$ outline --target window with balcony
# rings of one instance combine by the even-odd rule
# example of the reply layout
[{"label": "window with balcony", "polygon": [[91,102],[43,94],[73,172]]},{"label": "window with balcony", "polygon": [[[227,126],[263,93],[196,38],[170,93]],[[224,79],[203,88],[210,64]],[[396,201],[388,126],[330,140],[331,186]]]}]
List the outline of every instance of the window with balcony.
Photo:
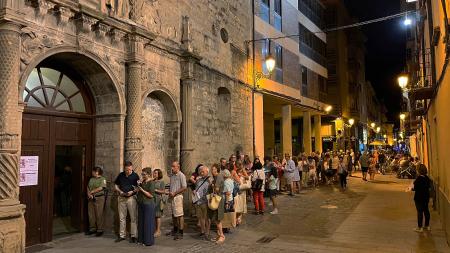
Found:
[{"label": "window with balcony", "polygon": [[275,81],[282,83],[283,81],[283,74],[282,70],[283,64],[282,65],[283,60],[282,53],[283,55],[283,51],[281,46],[275,43],[274,56],[276,62],[275,67]]},{"label": "window with balcony", "polygon": [[274,21],[273,25],[278,31],[282,31],[282,11],[281,0],[274,0]]},{"label": "window with balcony", "polygon": [[298,0],[298,10],[320,28],[322,29],[325,27],[324,20],[324,7],[317,1],[319,0]]},{"label": "window with balcony", "polygon": [[313,33],[300,23],[299,24],[299,51],[305,55],[309,58],[320,64],[324,67],[326,64],[326,43],[321,40]]},{"label": "window with balcony", "polygon": [[302,96],[307,96],[308,94],[308,69],[306,67],[302,66],[301,65],[301,70],[302,88]]},{"label": "window with balcony", "polygon": [[265,21],[265,22],[270,23],[270,0],[260,0],[259,5],[259,12],[257,16],[258,16]]}]

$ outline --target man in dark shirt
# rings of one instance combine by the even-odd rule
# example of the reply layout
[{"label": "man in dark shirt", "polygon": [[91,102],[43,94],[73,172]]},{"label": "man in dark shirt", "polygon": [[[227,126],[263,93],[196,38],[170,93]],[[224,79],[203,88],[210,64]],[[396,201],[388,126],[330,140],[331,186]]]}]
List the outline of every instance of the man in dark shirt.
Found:
[{"label": "man in dark shirt", "polygon": [[132,164],[130,161],[126,161],[124,166],[124,170],[117,177],[115,181],[115,190],[119,193],[118,200],[118,206],[120,225],[120,230],[119,237],[115,242],[119,242],[125,239],[126,233],[126,219],[128,212],[130,215],[130,243],[136,243],[137,229],[136,223],[137,215],[136,210],[137,212],[136,192],[137,192],[136,188],[138,185],[139,177],[133,170]]}]

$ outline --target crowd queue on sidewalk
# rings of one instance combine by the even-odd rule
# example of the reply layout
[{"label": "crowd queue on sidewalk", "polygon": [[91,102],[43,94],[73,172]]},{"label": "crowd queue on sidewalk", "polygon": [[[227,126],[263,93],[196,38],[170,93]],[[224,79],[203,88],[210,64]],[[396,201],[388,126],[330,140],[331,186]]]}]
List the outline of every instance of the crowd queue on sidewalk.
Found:
[{"label": "crowd queue on sidewalk", "polygon": [[[367,173],[373,181],[376,173],[383,173],[384,165],[394,166],[401,158],[389,158],[382,152],[365,152],[360,154],[351,150],[348,151],[301,154],[297,157],[291,157],[289,153],[280,158],[279,156],[265,157],[262,162],[258,156],[252,162],[248,155],[242,155],[238,152],[227,159],[221,158],[218,163],[210,166],[199,164],[188,179],[181,169],[178,160],[171,163],[170,182],[167,188],[163,180],[163,172],[159,169],[143,168],[140,176],[134,172],[132,162],[125,162],[123,170],[114,181],[114,189],[118,195],[119,233],[116,243],[126,239],[127,215],[130,220],[129,233],[129,242],[150,246],[154,244],[155,238],[161,236],[161,218],[164,214],[171,215],[173,227],[165,236],[172,236],[174,240],[182,240],[185,227],[184,220],[186,201],[191,203],[191,210],[195,210],[199,237],[220,244],[225,241],[225,234],[242,223],[247,210],[247,203],[254,202],[253,215],[263,215],[267,212],[265,198],[269,199],[271,203],[270,215],[277,215],[279,211],[277,196],[282,193],[291,196],[299,193],[303,187],[316,188],[320,185],[329,185],[338,183],[344,192],[347,187],[347,177],[357,170],[362,171],[362,180],[367,181]],[[88,235],[103,236],[103,210],[105,199],[106,180],[102,175],[102,168],[94,167],[88,186],[88,206],[89,226]],[[422,215],[424,212],[424,200],[421,200],[420,206]],[[211,225],[215,225],[216,231],[211,233]],[[430,221],[425,209],[427,220],[426,226]]]}]

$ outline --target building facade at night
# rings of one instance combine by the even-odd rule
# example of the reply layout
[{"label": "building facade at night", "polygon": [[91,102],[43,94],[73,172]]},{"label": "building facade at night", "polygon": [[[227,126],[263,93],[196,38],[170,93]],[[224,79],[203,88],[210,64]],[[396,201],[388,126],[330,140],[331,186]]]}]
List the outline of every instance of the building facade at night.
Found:
[{"label": "building facade at night", "polygon": [[[87,180],[94,165],[102,166],[110,189],[125,160],[132,161],[137,171],[146,166],[168,170],[170,161],[181,160],[183,172],[189,174],[198,162],[210,164],[239,150],[243,153],[253,154],[252,87],[248,85],[247,50],[245,41],[252,39],[252,5],[250,1],[145,1],[141,0],[119,1],[8,0],[0,2],[0,129],[0,233],[0,252],[23,252],[25,246],[50,241],[59,232],[82,231],[87,220],[84,199]],[[111,190],[107,205],[105,224],[112,230],[117,210],[115,196]],[[71,187],[63,190],[70,196],[56,195],[65,179]],[[30,179],[25,172],[26,168],[34,168]]]},{"label": "building facade at night", "polygon": [[448,145],[450,138],[448,131],[450,124],[450,117],[448,111],[448,105],[450,90],[450,70],[448,66],[450,57],[450,1],[430,1],[420,0],[409,4],[403,3],[403,9],[418,11],[417,19],[408,34],[408,43],[407,47],[410,51],[407,63],[409,80],[408,89],[408,99],[410,104],[404,108],[410,109],[404,122],[405,128],[404,135],[410,139],[411,150],[415,150],[423,163],[428,167],[430,175],[435,185],[436,193],[436,208],[439,213],[448,241],[450,241],[450,171],[448,167],[450,156]]},{"label": "building facade at night", "polygon": [[[323,15],[324,7],[319,0],[302,0],[298,1],[286,0],[254,0],[254,41],[252,45],[254,49],[254,56],[255,76],[263,76],[255,81],[255,153],[261,157],[265,155],[277,155],[286,153],[297,155],[301,152],[311,153],[313,150],[322,151],[322,129],[321,116],[325,114],[326,84],[327,73],[325,55],[326,57],[326,36],[323,31],[324,25]],[[270,75],[264,64],[265,59],[269,54],[276,58],[276,67]]]}]

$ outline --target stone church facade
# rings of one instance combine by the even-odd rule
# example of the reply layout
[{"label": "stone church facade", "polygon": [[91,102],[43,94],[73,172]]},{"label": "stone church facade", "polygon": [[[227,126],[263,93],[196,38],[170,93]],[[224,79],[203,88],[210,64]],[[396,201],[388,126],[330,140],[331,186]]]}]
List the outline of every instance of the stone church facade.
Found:
[{"label": "stone church facade", "polygon": [[[248,154],[253,153],[252,93],[248,78],[249,69],[245,41],[252,38],[251,13],[251,1],[129,0],[0,0],[0,248],[0,252],[23,252],[25,246],[52,240],[52,219],[55,206],[58,177],[55,168],[71,160],[72,191],[82,196],[92,167],[96,165],[103,167],[110,187],[126,159],[132,161],[137,171],[147,166],[167,170],[171,161],[180,160],[184,171],[190,173],[198,162],[210,164],[239,150]],[[19,187],[19,181],[25,180],[19,172],[20,156],[39,157],[37,184]],[[72,209],[78,209],[79,215],[72,216],[72,222],[83,224],[86,220],[84,200],[72,199]],[[110,190],[106,223],[113,224],[116,213],[113,194]]]}]

